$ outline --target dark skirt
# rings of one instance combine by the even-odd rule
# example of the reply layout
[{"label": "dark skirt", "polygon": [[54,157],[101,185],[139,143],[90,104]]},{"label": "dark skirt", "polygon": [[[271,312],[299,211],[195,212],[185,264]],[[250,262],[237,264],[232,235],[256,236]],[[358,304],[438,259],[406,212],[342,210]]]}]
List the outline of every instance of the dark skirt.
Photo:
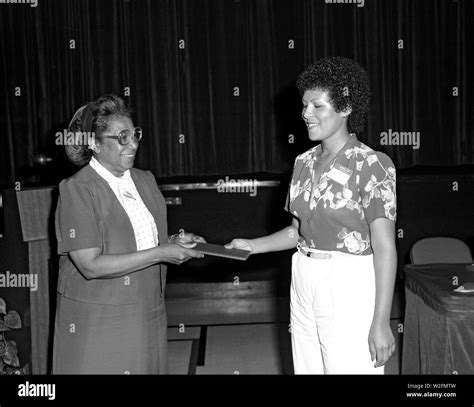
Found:
[{"label": "dark skirt", "polygon": [[140,280],[139,300],[137,304],[119,305],[106,305],[72,300],[58,293],[53,352],[53,374],[167,374],[167,322],[164,295],[161,296],[159,285],[155,284],[156,278],[148,273],[142,273],[149,276]]}]

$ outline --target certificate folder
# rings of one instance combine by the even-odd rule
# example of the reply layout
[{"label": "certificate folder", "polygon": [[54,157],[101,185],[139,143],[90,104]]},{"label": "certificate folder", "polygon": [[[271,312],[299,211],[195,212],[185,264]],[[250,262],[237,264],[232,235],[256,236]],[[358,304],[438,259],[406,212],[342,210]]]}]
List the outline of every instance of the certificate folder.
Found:
[{"label": "certificate folder", "polygon": [[214,244],[202,243],[198,243],[192,249],[204,254],[221,257],[229,258],[239,260],[243,260],[241,261],[247,260],[251,252],[247,250],[235,249],[227,249],[223,246]]}]

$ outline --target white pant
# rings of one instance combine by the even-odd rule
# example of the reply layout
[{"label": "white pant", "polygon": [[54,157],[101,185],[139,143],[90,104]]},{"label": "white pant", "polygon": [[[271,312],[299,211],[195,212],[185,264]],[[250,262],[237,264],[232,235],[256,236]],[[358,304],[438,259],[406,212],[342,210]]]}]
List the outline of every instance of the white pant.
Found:
[{"label": "white pant", "polygon": [[310,250],[313,252],[331,254],[331,259],[313,259],[297,251],[292,258],[291,305],[291,329],[293,358],[295,374],[384,374],[384,367],[374,368],[375,361],[371,361],[368,340],[368,336],[373,317],[375,301],[375,275],[372,255],[360,256],[334,251]]}]

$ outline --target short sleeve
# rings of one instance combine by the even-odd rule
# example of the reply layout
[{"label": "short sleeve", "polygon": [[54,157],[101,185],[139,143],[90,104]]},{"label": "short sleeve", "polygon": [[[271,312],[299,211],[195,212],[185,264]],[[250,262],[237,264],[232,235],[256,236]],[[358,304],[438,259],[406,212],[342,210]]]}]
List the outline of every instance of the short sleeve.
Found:
[{"label": "short sleeve", "polygon": [[288,188],[288,191],[286,197],[284,208],[287,212],[290,212],[290,188]]},{"label": "short sleeve", "polygon": [[101,247],[98,228],[97,221],[92,204],[92,197],[87,186],[78,182],[72,178],[61,182],[59,188],[59,199],[56,211],[55,222],[56,234],[58,242],[58,254],[65,254],[71,251],[97,247]]},{"label": "short sleeve", "polygon": [[368,224],[372,223],[375,219],[383,217],[396,222],[396,172],[395,167],[391,159],[383,153],[379,152],[375,152],[368,155],[362,166],[360,177],[359,186],[365,218]]},{"label": "short sleeve", "polygon": [[295,178],[296,174],[299,174],[301,170],[299,163],[300,159],[300,155],[299,154],[296,158],[294,163],[292,175],[288,189],[285,202],[284,208],[286,211],[291,213],[290,208],[290,201],[291,197],[292,185],[296,183]]}]

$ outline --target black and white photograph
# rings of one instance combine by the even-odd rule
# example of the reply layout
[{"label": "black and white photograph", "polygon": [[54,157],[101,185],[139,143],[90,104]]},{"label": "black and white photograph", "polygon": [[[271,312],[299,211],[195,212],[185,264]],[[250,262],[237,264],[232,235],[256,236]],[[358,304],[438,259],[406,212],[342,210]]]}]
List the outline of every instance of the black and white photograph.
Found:
[{"label": "black and white photograph", "polygon": [[[0,0],[0,376],[0,406],[72,404],[71,388],[101,389],[124,401],[117,389],[129,385],[141,392],[209,392],[206,398],[223,386],[253,387],[281,398],[285,390],[334,397],[369,403],[381,396],[402,405],[474,405],[474,361],[474,57],[474,0]],[[95,402],[91,393],[77,395],[76,400]]]}]

